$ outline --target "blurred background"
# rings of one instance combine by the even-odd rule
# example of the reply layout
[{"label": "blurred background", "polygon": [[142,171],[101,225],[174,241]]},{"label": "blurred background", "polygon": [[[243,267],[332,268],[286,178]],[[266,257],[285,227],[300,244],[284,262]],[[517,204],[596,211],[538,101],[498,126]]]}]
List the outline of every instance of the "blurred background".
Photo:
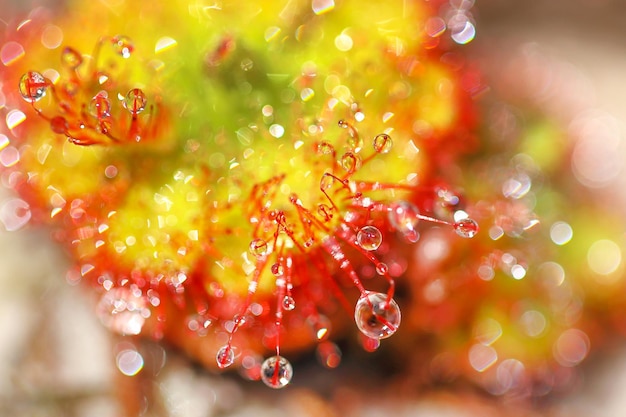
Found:
[{"label": "blurred background", "polygon": [[[337,391],[320,393],[303,385],[279,395],[234,377],[212,375],[154,344],[136,341],[145,361],[144,371],[136,378],[122,377],[120,370],[132,368],[134,359],[122,356],[129,341],[112,338],[94,317],[90,297],[65,279],[66,262],[63,254],[50,243],[46,231],[25,228],[17,232],[7,232],[0,226],[0,415],[16,417],[48,416],[109,417],[122,415],[118,399],[130,394],[147,415],[160,416],[340,416],[442,416],[501,415],[501,404],[476,393],[437,392],[418,396],[374,396],[362,393],[346,374],[359,371],[347,358],[345,365],[332,372],[315,365],[303,368],[313,385],[330,378],[347,382],[335,384]],[[495,74],[507,66],[494,66],[494,55],[508,61],[529,48],[539,51],[535,63],[562,81],[562,93],[573,97],[565,109],[562,101],[546,104],[547,110],[557,115],[585,106],[613,116],[620,131],[620,150],[624,150],[623,135],[626,118],[626,15],[624,0],[558,0],[527,2],[508,0],[476,1],[477,36],[469,52],[485,58],[486,72]],[[584,377],[573,393],[556,398],[541,408],[516,407],[509,415],[583,416],[614,417],[626,415],[626,399],[622,392],[626,382],[626,347],[617,348],[599,358],[592,358],[583,365]],[[615,204],[626,204],[626,175],[620,175],[611,180],[606,192],[615,193]],[[19,1],[0,0],[0,20],[5,20],[19,10],[29,10],[33,4]],[[618,158],[626,160],[626,153],[621,153]]]}]

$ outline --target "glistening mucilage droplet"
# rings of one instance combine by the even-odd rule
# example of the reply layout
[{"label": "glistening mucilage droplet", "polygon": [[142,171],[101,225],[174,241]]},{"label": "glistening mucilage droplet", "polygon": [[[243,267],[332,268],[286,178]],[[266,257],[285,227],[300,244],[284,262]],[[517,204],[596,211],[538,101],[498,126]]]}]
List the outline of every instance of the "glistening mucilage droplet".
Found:
[{"label": "glistening mucilage droplet", "polygon": [[223,346],[217,351],[216,356],[216,361],[217,365],[220,369],[224,369],[230,366],[234,363],[235,358],[235,354],[232,346],[228,344]]},{"label": "glistening mucilage droplet", "polygon": [[269,388],[279,389],[284,387],[290,383],[293,376],[293,368],[289,361],[283,357],[278,355],[269,358],[264,361],[261,367],[261,379]]},{"label": "glistening mucilage droplet", "polygon": [[19,82],[19,91],[23,99],[28,102],[33,103],[38,101],[43,98],[46,94],[48,86],[48,83],[44,76],[38,72],[34,71],[29,71],[22,76]]},{"label": "glistening mucilage droplet", "polygon": [[251,254],[258,258],[261,258],[269,253],[269,247],[267,242],[262,239],[258,238],[251,241],[249,245],[249,250]]},{"label": "glistening mucilage droplet", "polygon": [[147,99],[144,93],[140,88],[134,88],[129,91],[124,99],[123,104],[124,106],[131,114],[136,115],[142,112],[145,108],[147,103]]},{"label": "glistening mucilage droplet", "polygon": [[469,218],[465,218],[454,223],[454,229],[457,234],[462,237],[467,238],[472,238],[478,233],[479,229],[477,222]]},{"label": "glistening mucilage droplet", "polygon": [[382,234],[379,229],[374,226],[369,225],[363,227],[358,231],[356,239],[359,246],[363,249],[369,251],[373,251],[377,250],[380,246],[382,242],[383,238]]},{"label": "glistening mucilage droplet", "polygon": [[373,145],[374,149],[377,153],[384,154],[389,153],[393,146],[393,142],[390,136],[383,133],[378,135],[374,138]]},{"label": "glistening mucilage droplet", "polygon": [[387,338],[394,334],[397,330],[401,320],[401,313],[398,304],[392,299],[387,301],[387,295],[382,293],[374,292],[367,292],[359,298],[355,308],[355,321],[359,329],[365,336],[375,339],[382,339]]}]

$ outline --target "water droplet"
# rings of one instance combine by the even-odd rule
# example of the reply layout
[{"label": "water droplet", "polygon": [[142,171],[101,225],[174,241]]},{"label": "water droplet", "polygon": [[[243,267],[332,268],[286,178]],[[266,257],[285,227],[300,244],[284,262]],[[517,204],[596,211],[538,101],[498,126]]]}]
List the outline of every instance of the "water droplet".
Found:
[{"label": "water droplet", "polygon": [[33,71],[29,71],[22,76],[19,83],[19,91],[23,99],[29,103],[33,103],[38,101],[46,95],[48,83],[44,76],[38,72]]},{"label": "water droplet", "polygon": [[296,303],[293,297],[288,295],[283,298],[283,302],[282,304],[284,309],[288,311],[291,311],[295,309],[296,305]]},{"label": "water droplet", "polygon": [[281,264],[277,263],[276,263],[271,266],[271,271],[274,276],[279,277],[283,275],[284,273],[284,268]]},{"label": "water droplet", "polygon": [[382,234],[379,229],[374,226],[368,225],[370,226],[365,226],[360,229],[357,234],[357,244],[362,248],[368,251],[374,251],[378,249],[381,244],[383,239]]},{"label": "water droplet", "polygon": [[324,141],[317,144],[317,146],[316,151],[318,155],[332,155],[335,151],[333,146],[329,143]]},{"label": "water droplet", "polygon": [[221,347],[217,352],[216,356],[216,360],[217,364],[220,369],[224,369],[230,366],[234,363],[235,358],[235,354],[232,346],[227,344]]},{"label": "water droplet", "polygon": [[70,47],[65,47],[61,55],[61,63],[70,69],[76,69],[82,64],[83,60],[82,56],[79,52],[74,49]]},{"label": "water droplet", "polygon": [[323,174],[320,180],[320,187],[321,191],[330,189],[333,185],[335,181],[335,178],[331,175],[327,174]]},{"label": "water droplet", "polygon": [[404,201],[400,201],[391,204],[389,208],[388,217],[390,223],[392,227],[404,235],[408,240],[413,242],[417,241],[418,235],[416,227],[419,222],[419,211],[417,207],[411,203]]},{"label": "water droplet", "polygon": [[111,104],[108,98],[108,93],[105,91],[101,91],[93,97],[91,101],[89,106],[89,110],[90,114],[100,120],[104,119],[110,116]]},{"label": "water droplet", "polygon": [[281,356],[277,355],[269,358],[264,361],[261,367],[261,379],[269,388],[279,389],[284,387],[289,384],[293,376],[293,370],[292,366],[288,360]]},{"label": "water droplet", "polygon": [[253,240],[252,240],[249,246],[249,250],[251,254],[258,258],[261,258],[269,253],[269,247],[266,241],[262,239],[258,238]]},{"label": "water droplet", "polygon": [[354,128],[350,130],[350,136],[347,141],[348,146],[353,152],[358,153],[363,147],[363,140],[358,134]]},{"label": "water droplet", "polygon": [[134,88],[129,91],[125,97],[123,103],[124,107],[132,114],[135,115],[140,113],[146,108],[147,99],[143,91],[138,88]]},{"label": "water droplet", "polygon": [[368,292],[359,298],[355,308],[355,321],[360,331],[369,338],[380,339],[388,338],[396,332],[401,320],[401,315],[399,307],[393,298],[387,302],[387,295],[382,293],[372,292]]},{"label": "water droplet", "polygon": [[454,229],[457,234],[462,237],[467,238],[472,238],[478,233],[479,227],[476,221],[469,218],[465,218],[458,221],[454,223]]},{"label": "water droplet", "polygon": [[393,146],[393,141],[389,135],[383,133],[378,135],[374,138],[373,145],[374,149],[377,153],[384,154],[389,153]]},{"label": "water droplet", "polygon": [[110,39],[115,51],[121,56],[126,59],[130,57],[134,49],[134,46],[131,40],[126,36],[122,35],[118,35]]},{"label": "water droplet", "polygon": [[341,128],[348,129],[350,126],[350,124],[346,121],[342,119],[338,121],[338,126]]},{"label": "water droplet", "polygon": [[386,263],[383,263],[381,262],[376,265],[376,272],[380,275],[385,275],[388,273],[389,269]]},{"label": "water droplet", "polygon": [[317,210],[318,214],[324,221],[328,221],[333,218],[333,209],[327,205],[325,204],[319,204]]},{"label": "water droplet", "polygon": [[341,159],[341,165],[346,172],[351,173],[357,172],[361,165],[361,158],[357,155],[352,152],[346,152]]}]

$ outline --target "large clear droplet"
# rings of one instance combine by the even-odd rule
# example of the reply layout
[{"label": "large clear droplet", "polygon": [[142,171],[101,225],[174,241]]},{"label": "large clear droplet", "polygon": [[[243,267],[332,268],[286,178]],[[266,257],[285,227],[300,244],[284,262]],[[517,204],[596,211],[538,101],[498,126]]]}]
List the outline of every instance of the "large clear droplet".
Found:
[{"label": "large clear droplet", "polygon": [[454,223],[454,229],[457,234],[462,237],[467,238],[472,238],[478,233],[479,229],[477,222],[470,218],[466,218],[458,221]]},{"label": "large clear droplet", "polygon": [[413,242],[417,241],[418,236],[417,227],[419,220],[419,211],[417,207],[411,203],[404,201],[397,201],[399,202],[392,203],[389,208],[388,217],[390,223],[392,227],[404,235],[409,241]]},{"label": "large clear droplet", "polygon": [[378,135],[374,138],[373,145],[374,149],[377,153],[384,154],[389,153],[393,146],[393,142],[390,136],[384,133]]},{"label": "large clear droplet", "polygon": [[147,103],[147,99],[143,91],[138,88],[134,88],[129,91],[125,97],[123,103],[124,107],[132,114],[135,115],[141,113],[145,108]]},{"label": "large clear droplet", "polygon": [[108,93],[105,91],[101,91],[93,97],[91,101],[89,106],[89,110],[90,114],[100,120],[104,119],[110,116],[111,104],[108,98]]},{"label": "large clear droplet", "polygon": [[401,313],[399,307],[396,302],[392,299],[388,301],[386,294],[374,292],[368,292],[359,298],[355,308],[355,321],[359,329],[365,336],[375,339],[382,339],[387,338],[394,334],[398,328],[401,320]]},{"label": "large clear droplet", "polygon": [[34,71],[29,71],[22,76],[19,83],[19,91],[23,99],[29,103],[33,103],[38,101],[45,96],[48,87],[48,83],[43,75]]},{"label": "large clear droplet", "polygon": [[296,306],[296,302],[292,296],[286,295],[283,299],[282,305],[284,310],[290,311],[294,310]]},{"label": "large clear droplet", "polygon": [[220,369],[224,369],[230,366],[234,363],[235,358],[235,354],[232,346],[227,344],[221,347],[217,352],[216,356],[216,360],[217,364]]},{"label": "large clear droplet", "polygon": [[353,173],[359,170],[362,162],[360,157],[356,154],[352,152],[346,152],[341,159],[341,165],[345,171],[349,173]]},{"label": "large clear droplet", "polygon": [[249,246],[249,250],[251,254],[258,258],[261,258],[269,253],[269,247],[266,241],[262,239],[258,238],[253,240],[252,240]]},{"label": "large clear droplet", "polygon": [[269,388],[279,389],[284,387],[289,384],[293,376],[293,370],[292,366],[288,360],[281,356],[277,355],[266,359],[261,366],[261,379]]},{"label": "large clear droplet", "polygon": [[373,251],[377,250],[380,246],[383,239],[382,234],[379,229],[374,226],[369,225],[363,227],[358,231],[356,239],[357,239],[357,244],[362,248],[368,251]]},{"label": "large clear droplet", "polygon": [[330,189],[333,185],[335,181],[335,178],[331,175],[326,173],[325,172],[320,179],[320,188],[322,191]]}]

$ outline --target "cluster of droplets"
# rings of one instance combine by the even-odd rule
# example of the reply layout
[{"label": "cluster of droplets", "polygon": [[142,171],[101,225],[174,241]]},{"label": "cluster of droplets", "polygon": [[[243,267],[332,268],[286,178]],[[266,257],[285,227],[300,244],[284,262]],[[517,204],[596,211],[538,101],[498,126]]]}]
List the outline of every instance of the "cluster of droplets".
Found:
[{"label": "cluster of droplets", "polygon": [[[454,221],[444,220],[422,214],[412,199],[422,191],[417,185],[377,182],[358,178],[363,168],[376,158],[383,158],[395,149],[390,129],[375,135],[368,147],[352,121],[340,120],[337,125],[345,134],[345,147],[323,140],[315,142],[313,157],[325,163],[318,165],[319,191],[315,200],[307,207],[294,192],[289,195],[287,205],[274,206],[274,199],[287,174],[281,174],[253,186],[249,199],[249,221],[255,228],[247,249],[253,268],[244,302],[239,312],[223,324],[229,339],[216,351],[215,362],[220,369],[230,368],[242,354],[234,342],[235,334],[248,323],[248,313],[255,309],[255,298],[261,279],[274,278],[276,299],[273,321],[275,326],[272,343],[276,353],[259,364],[258,376],[268,387],[281,388],[289,384],[293,375],[292,365],[280,352],[280,339],[285,315],[301,307],[318,345],[318,354],[329,367],[337,367],[341,355],[338,347],[330,342],[331,322],[312,301],[306,300],[294,283],[303,274],[298,259],[303,254],[315,267],[320,279],[329,284],[341,305],[351,314],[362,336],[362,346],[369,351],[376,351],[381,341],[395,334],[401,323],[400,308],[394,298],[396,273],[381,259],[388,249],[383,247],[390,230],[412,243],[419,241],[419,223],[423,221],[449,226],[461,237],[472,238],[478,231],[478,225],[462,210],[454,211]],[[98,66],[100,50],[107,45],[122,59],[131,58],[133,45],[125,36],[101,39],[89,61],[71,47],[63,49],[61,60],[66,76],[54,83],[39,72],[29,71],[19,81],[19,93],[50,126],[53,132],[64,135],[75,145],[85,145],[139,141],[153,134],[160,117],[155,117],[157,107],[150,105],[145,94],[140,88],[118,89],[110,73]],[[157,320],[162,321],[161,304],[154,288],[144,292],[135,285],[112,288],[112,281],[106,280],[102,284],[106,292],[99,306],[106,325],[118,333],[132,335],[139,334],[153,307],[157,308]],[[389,289],[384,293],[366,289],[350,256],[355,251],[372,264],[377,274],[386,280]],[[186,321],[187,327],[199,336],[205,336],[217,318],[211,315],[204,302]],[[180,273],[166,280],[176,300],[182,299],[185,286],[190,285],[187,274]],[[337,275],[345,275],[359,294],[356,303],[351,303],[343,293],[337,280]],[[38,107],[49,92],[54,104]],[[358,106],[353,106],[356,122],[364,117]],[[149,108],[148,118],[143,121],[143,112]],[[90,273],[87,267],[81,274]]]},{"label": "cluster of droplets", "polygon": [[[299,253],[305,254],[325,280],[335,287],[335,274],[345,275],[360,294],[354,308],[337,287],[336,294],[346,309],[353,311],[355,323],[362,335],[362,346],[369,351],[377,350],[381,340],[390,337],[398,330],[401,320],[400,307],[394,299],[395,282],[388,265],[379,259],[377,253],[383,244],[388,228],[396,232],[409,242],[415,242],[419,240],[418,224],[423,221],[449,226],[461,237],[472,238],[478,231],[478,224],[461,209],[454,213],[456,220],[451,222],[424,215],[409,198],[416,189],[412,186],[364,181],[353,177],[376,156],[390,153],[393,148],[393,141],[389,133],[380,133],[372,139],[373,155],[361,157],[364,142],[356,128],[347,120],[339,120],[338,127],[348,130],[347,149],[340,157],[331,143],[320,141],[315,146],[316,154],[321,158],[331,155],[337,158],[337,170],[327,170],[321,174],[319,186],[320,198],[316,206],[307,208],[293,192],[288,199],[293,210],[272,208],[272,199],[285,179],[283,174],[254,186],[250,198],[251,222],[257,226],[255,236],[248,245],[248,251],[255,263],[245,302],[240,312],[232,319],[227,343],[217,350],[215,359],[218,367],[224,370],[235,363],[237,347],[233,343],[235,332],[246,323],[245,316],[250,309],[264,271],[268,269],[275,282],[276,306],[274,315],[276,355],[265,360],[260,367],[261,380],[271,388],[282,388],[288,384],[293,374],[292,365],[280,353],[280,333],[285,314],[295,310],[299,303],[293,283],[298,273],[295,263]],[[304,308],[312,310],[307,319],[318,345],[318,354],[328,366],[336,367],[341,356],[336,345],[328,346],[330,323],[328,319],[303,299]],[[373,265],[376,273],[386,279],[388,286],[387,293],[372,291],[365,288],[346,248],[356,250]],[[407,194],[407,200],[376,200],[369,196],[370,192],[388,190],[390,195],[400,192]],[[326,266],[329,259],[335,268]]]},{"label": "cluster of droplets", "polygon": [[[88,145],[138,141],[154,136],[158,121],[154,114],[157,106],[150,106],[146,94],[139,88],[124,89],[118,85],[111,72],[99,67],[99,57],[104,47],[110,47],[116,55],[124,59],[131,58],[134,48],[129,38],[121,36],[100,38],[92,56],[87,59],[78,51],[70,47],[65,47],[61,54],[62,73],[57,80],[53,81],[37,71],[27,71],[20,79],[18,89],[23,99],[32,105],[38,116],[46,121],[54,133],[66,136],[69,141],[78,145]],[[50,92],[52,103],[37,107]],[[146,118],[140,116],[148,106],[151,110],[150,115]]]}]

